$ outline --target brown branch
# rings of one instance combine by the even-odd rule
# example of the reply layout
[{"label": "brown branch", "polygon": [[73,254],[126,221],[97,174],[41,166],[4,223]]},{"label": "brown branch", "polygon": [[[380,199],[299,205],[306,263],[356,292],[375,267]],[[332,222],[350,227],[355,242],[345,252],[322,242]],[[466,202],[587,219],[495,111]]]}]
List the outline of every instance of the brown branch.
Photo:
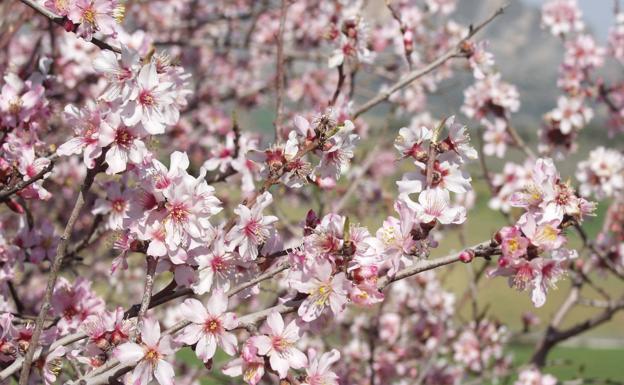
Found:
[{"label": "brown branch", "polygon": [[0,191],[0,202],[4,202],[8,200],[12,194],[16,193],[34,183],[39,180],[43,179],[47,173],[51,171],[57,158],[57,155],[53,155],[48,158],[50,162],[40,171],[31,178],[27,180],[23,180],[10,187],[6,187],[6,188]]},{"label": "brown branch", "polygon": [[393,94],[399,90],[405,87],[414,81],[428,74],[447,62],[449,60],[453,58],[466,57],[463,47],[467,41],[473,37],[488,24],[494,20],[495,18],[503,13],[508,4],[499,8],[485,20],[475,27],[471,27],[467,35],[460,42],[433,61],[424,67],[411,71],[404,76],[397,82],[384,91],[380,91],[376,96],[366,102],[354,111],[353,116],[353,120],[373,107],[386,100]]},{"label": "brown branch", "polygon": [[[140,327],[142,321],[149,307],[152,298],[152,294],[154,281],[154,277],[157,265],[157,259],[151,256],[147,256],[146,261],[147,264],[146,271],[143,296],[141,301],[141,305],[137,315],[137,326]],[[136,335],[133,335],[133,341],[136,337]]]},{"label": "brown branch", "polygon": [[279,143],[281,139],[280,129],[283,112],[284,82],[285,71],[284,68],[284,36],[285,22],[288,5],[288,0],[282,0],[281,3],[280,19],[279,30],[277,38],[277,52],[276,65],[277,69],[276,80],[276,116],[274,122],[276,143]]},{"label": "brown branch", "polygon": [[55,258],[50,271],[46,288],[42,303],[35,325],[28,350],[25,356],[19,379],[19,385],[26,385],[30,374],[30,370],[42,331],[47,314],[51,306],[50,302],[63,260],[67,252],[68,244],[75,224],[85,203],[85,196],[91,187],[97,174],[100,170],[106,151],[106,147],[100,156],[96,161],[95,167],[89,170],[86,175],[80,190],[69,219],[66,225],[57,248]]},{"label": "brown branch", "polygon": [[[430,270],[459,261],[460,252],[443,257],[437,258],[432,260],[422,259],[417,261],[412,265],[399,271],[392,277],[387,276],[382,278],[378,281],[378,285],[379,290],[382,290],[393,282],[409,277],[424,271]],[[483,257],[487,258],[501,253],[498,247],[492,246],[491,241],[486,241],[469,248],[469,249],[473,251],[476,257]]]},{"label": "brown branch", "polygon": [[624,309],[624,297],[619,301],[610,303],[604,311],[594,316],[563,330],[559,330],[554,327],[549,326],[545,337],[534,354],[531,359],[531,363],[539,367],[545,366],[547,356],[550,351],[556,344],[575,336],[600,325],[608,321],[619,311]]},{"label": "brown branch", "polygon": [[[45,7],[39,4],[32,0],[20,0],[20,1],[34,10],[38,13],[44,16],[54,23],[64,28],[65,22],[69,20],[64,17],[57,15]],[[102,40],[93,37],[89,42],[95,45],[101,49],[108,50],[121,54],[121,50],[119,47],[113,46],[107,43]]]}]

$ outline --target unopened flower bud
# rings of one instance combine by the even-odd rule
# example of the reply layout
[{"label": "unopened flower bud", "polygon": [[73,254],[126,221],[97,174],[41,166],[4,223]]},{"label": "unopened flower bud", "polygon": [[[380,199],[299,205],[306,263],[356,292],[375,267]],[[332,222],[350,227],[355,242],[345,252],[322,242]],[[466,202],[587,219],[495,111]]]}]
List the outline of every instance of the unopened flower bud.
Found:
[{"label": "unopened flower bud", "polygon": [[470,263],[474,258],[475,254],[473,250],[472,249],[468,249],[463,251],[459,254],[459,260],[463,262],[464,263]]},{"label": "unopened flower bud", "polygon": [[65,19],[63,26],[66,32],[74,32],[76,27],[72,21],[68,19]]},{"label": "unopened flower bud", "polygon": [[7,201],[6,204],[11,210],[18,214],[23,214],[25,211],[23,207],[18,202],[13,199],[11,199]]}]

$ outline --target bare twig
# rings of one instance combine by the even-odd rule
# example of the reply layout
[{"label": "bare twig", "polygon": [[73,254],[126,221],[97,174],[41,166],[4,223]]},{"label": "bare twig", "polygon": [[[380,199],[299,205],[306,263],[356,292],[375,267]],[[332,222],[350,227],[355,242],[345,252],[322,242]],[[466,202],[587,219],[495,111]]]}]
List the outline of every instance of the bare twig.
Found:
[{"label": "bare twig", "polygon": [[354,111],[353,116],[354,119],[378,104],[388,99],[392,94],[405,87],[414,81],[430,73],[448,61],[453,58],[466,57],[463,48],[464,44],[498,16],[502,14],[508,4],[499,8],[485,20],[476,26],[470,29],[469,33],[458,44],[447,51],[425,67],[414,70],[408,73],[397,82],[384,91],[380,91],[376,96],[366,102]]},{"label": "bare twig", "polygon": [[[459,261],[459,255],[462,253],[455,253],[447,256],[438,258],[431,260],[422,259],[417,261],[412,265],[397,272],[394,276],[390,277],[387,276],[382,278],[378,281],[378,287],[381,291],[387,286],[393,282],[412,276],[421,272],[429,270]],[[475,253],[475,257],[484,257],[488,258],[491,256],[500,254],[500,250],[498,248],[491,245],[491,241],[486,241],[469,248]]]},{"label": "bare twig", "polygon": [[[152,296],[153,287],[154,281],[154,277],[157,265],[157,259],[151,256],[147,256],[146,261],[147,265],[146,272],[144,287],[144,291],[139,311],[137,315],[137,325],[141,325],[141,323],[149,307]],[[137,336],[133,336],[134,338]]]},{"label": "bare twig", "polygon": [[278,144],[281,139],[281,135],[280,130],[283,111],[284,83],[285,70],[284,69],[284,36],[285,22],[288,4],[288,0],[282,0],[281,3],[280,19],[279,30],[277,38],[277,61],[276,65],[277,69],[276,80],[276,116],[274,121],[275,133],[275,139]]},{"label": "bare twig", "polygon": [[57,248],[55,258],[50,271],[46,288],[41,307],[35,325],[28,350],[25,356],[19,380],[19,385],[26,385],[30,374],[30,370],[35,352],[37,350],[39,339],[41,335],[45,319],[50,308],[50,303],[58,275],[64,258],[67,253],[68,244],[75,224],[85,203],[85,196],[91,187],[96,176],[99,171],[104,160],[106,148],[96,161],[96,166],[88,171],[80,190],[69,219],[66,225]]}]

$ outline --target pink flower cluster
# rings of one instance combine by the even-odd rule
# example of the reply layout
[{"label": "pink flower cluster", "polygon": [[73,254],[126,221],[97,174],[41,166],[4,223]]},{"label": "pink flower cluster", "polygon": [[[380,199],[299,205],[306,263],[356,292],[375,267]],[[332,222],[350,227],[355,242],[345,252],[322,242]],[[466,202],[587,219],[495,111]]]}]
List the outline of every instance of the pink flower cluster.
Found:
[{"label": "pink flower cluster", "polygon": [[508,276],[510,285],[520,291],[531,290],[533,304],[540,308],[545,302],[548,289],[554,286],[566,271],[567,264],[578,255],[576,250],[565,249],[566,239],[562,230],[571,223],[580,223],[586,215],[591,215],[595,209],[595,204],[577,196],[571,185],[563,183],[551,159],[537,159],[530,172],[530,178],[509,199],[510,206],[523,208],[526,212],[521,216],[514,226],[504,227],[496,234],[495,241],[500,244],[502,255],[498,261],[498,267],[489,273],[493,276]]}]

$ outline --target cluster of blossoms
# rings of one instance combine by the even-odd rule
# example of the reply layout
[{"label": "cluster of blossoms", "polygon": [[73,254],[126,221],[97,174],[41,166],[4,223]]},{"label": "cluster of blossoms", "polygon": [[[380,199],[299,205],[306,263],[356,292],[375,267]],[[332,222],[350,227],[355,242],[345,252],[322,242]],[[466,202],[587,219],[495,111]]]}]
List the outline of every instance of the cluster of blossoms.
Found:
[{"label": "cluster of blossoms", "polygon": [[335,370],[338,374],[347,376],[352,383],[401,383],[405,381],[419,381],[425,384],[454,384],[468,376],[488,373],[496,376],[505,372],[511,361],[503,352],[503,347],[508,337],[507,329],[484,318],[480,323],[460,328],[454,319],[455,296],[443,289],[440,282],[433,273],[424,273],[412,279],[399,282],[388,290],[383,313],[369,315],[357,314],[339,319],[342,326],[334,337],[344,343],[343,358]]},{"label": "cluster of blossoms", "polygon": [[[451,117],[437,122],[428,112],[428,96],[456,71],[449,59],[404,84],[422,68],[449,54],[469,68],[475,81],[466,91],[462,112],[485,129],[483,155],[504,158],[509,145],[519,145],[510,118],[521,107],[516,87],[504,81],[485,42],[473,40],[475,29],[461,26],[448,17],[457,9],[455,0],[389,1],[384,5],[388,18],[371,16],[364,1],[312,1],[282,2],[229,1],[131,2],[127,10],[116,0],[40,0],[65,30],[43,23],[49,15],[34,1],[30,7],[42,14],[30,19],[6,15],[18,28],[0,44],[7,55],[0,55],[0,205],[0,273],[0,384],[25,367],[29,383],[96,384],[121,381],[132,385],[195,385],[216,370],[247,383],[292,383],[322,385],[411,382],[432,385],[514,378],[513,363],[504,349],[512,333],[473,301],[473,319],[463,322],[455,315],[463,306],[431,269],[448,264],[501,255],[490,275],[503,275],[517,290],[531,290],[535,307],[544,304],[547,292],[568,270],[568,263],[580,253],[566,248],[566,229],[578,225],[595,210],[588,197],[620,199],[624,189],[621,152],[598,147],[577,169],[578,192],[561,178],[550,159],[527,160],[524,164],[509,163],[491,180],[491,207],[509,214],[518,207],[522,215],[484,243],[444,257],[432,256],[449,231],[465,232],[468,211],[476,202],[467,163],[478,158],[467,128]],[[621,59],[621,19],[611,32],[607,52],[585,34],[575,2],[559,0],[544,5],[544,25],[565,38],[566,52],[559,82],[564,94],[546,120],[550,137],[571,139],[593,116],[588,100],[606,101],[613,121],[623,120],[624,87],[592,80],[593,70],[603,65],[605,54]],[[621,203],[608,213],[609,223],[598,236],[590,257],[595,266],[621,272],[624,258]],[[368,124],[362,114],[383,101],[391,103],[387,122],[410,121],[393,141],[398,157],[378,131],[379,122]],[[553,385],[554,378],[532,367],[520,373],[517,384]],[[384,83],[370,102],[361,104],[361,77],[368,84]],[[274,144],[263,133],[265,116],[276,107]],[[191,369],[176,353],[190,347],[203,365]],[[385,187],[407,160],[397,189]],[[368,137],[381,143],[374,149],[357,145]]]},{"label": "cluster of blossoms", "polygon": [[546,374],[541,372],[536,368],[530,367],[523,370],[519,373],[518,380],[514,382],[514,385],[555,385],[558,383],[557,378],[550,374]]},{"label": "cluster of blossoms", "polygon": [[502,254],[498,261],[498,267],[489,273],[494,276],[508,276],[510,285],[521,291],[530,290],[534,305],[539,307],[545,303],[548,289],[554,286],[565,272],[569,262],[578,256],[576,251],[565,248],[566,238],[563,233],[565,228],[572,224],[578,224],[588,215],[592,215],[596,205],[578,196],[568,183],[563,182],[551,159],[537,159],[529,171],[529,178],[521,181],[521,185],[516,184],[517,190],[508,197],[510,206],[522,208],[524,212],[515,225],[502,228],[496,235],[494,241],[500,245]]},{"label": "cluster of blossoms", "polygon": [[489,156],[504,157],[508,146],[514,142],[509,132],[510,114],[518,111],[520,107],[519,95],[515,86],[501,79],[501,73],[495,70],[492,54],[485,50],[485,44],[472,44],[463,47],[468,59],[476,82],[464,91],[464,104],[461,110],[467,117],[478,121],[484,128],[483,137],[483,154]]},{"label": "cluster of blossoms", "polygon": [[585,33],[578,4],[573,0],[547,2],[543,7],[542,12],[543,27],[550,29],[551,33],[562,38],[565,45],[565,54],[559,70],[559,78],[557,84],[564,94],[558,98],[557,107],[544,115],[544,123],[539,133],[541,140],[539,150],[544,153],[554,154],[560,157],[567,153],[576,151],[576,140],[579,131],[589,124],[595,114],[589,104],[596,97],[600,98],[604,85],[594,79],[594,72],[604,64],[606,50],[598,45],[590,34]]},{"label": "cluster of blossoms", "polygon": [[624,156],[621,152],[617,150],[599,147],[589,153],[589,158],[578,163],[576,177],[580,183],[579,190],[580,194],[585,197],[593,196],[597,199],[613,198],[624,193]]}]

